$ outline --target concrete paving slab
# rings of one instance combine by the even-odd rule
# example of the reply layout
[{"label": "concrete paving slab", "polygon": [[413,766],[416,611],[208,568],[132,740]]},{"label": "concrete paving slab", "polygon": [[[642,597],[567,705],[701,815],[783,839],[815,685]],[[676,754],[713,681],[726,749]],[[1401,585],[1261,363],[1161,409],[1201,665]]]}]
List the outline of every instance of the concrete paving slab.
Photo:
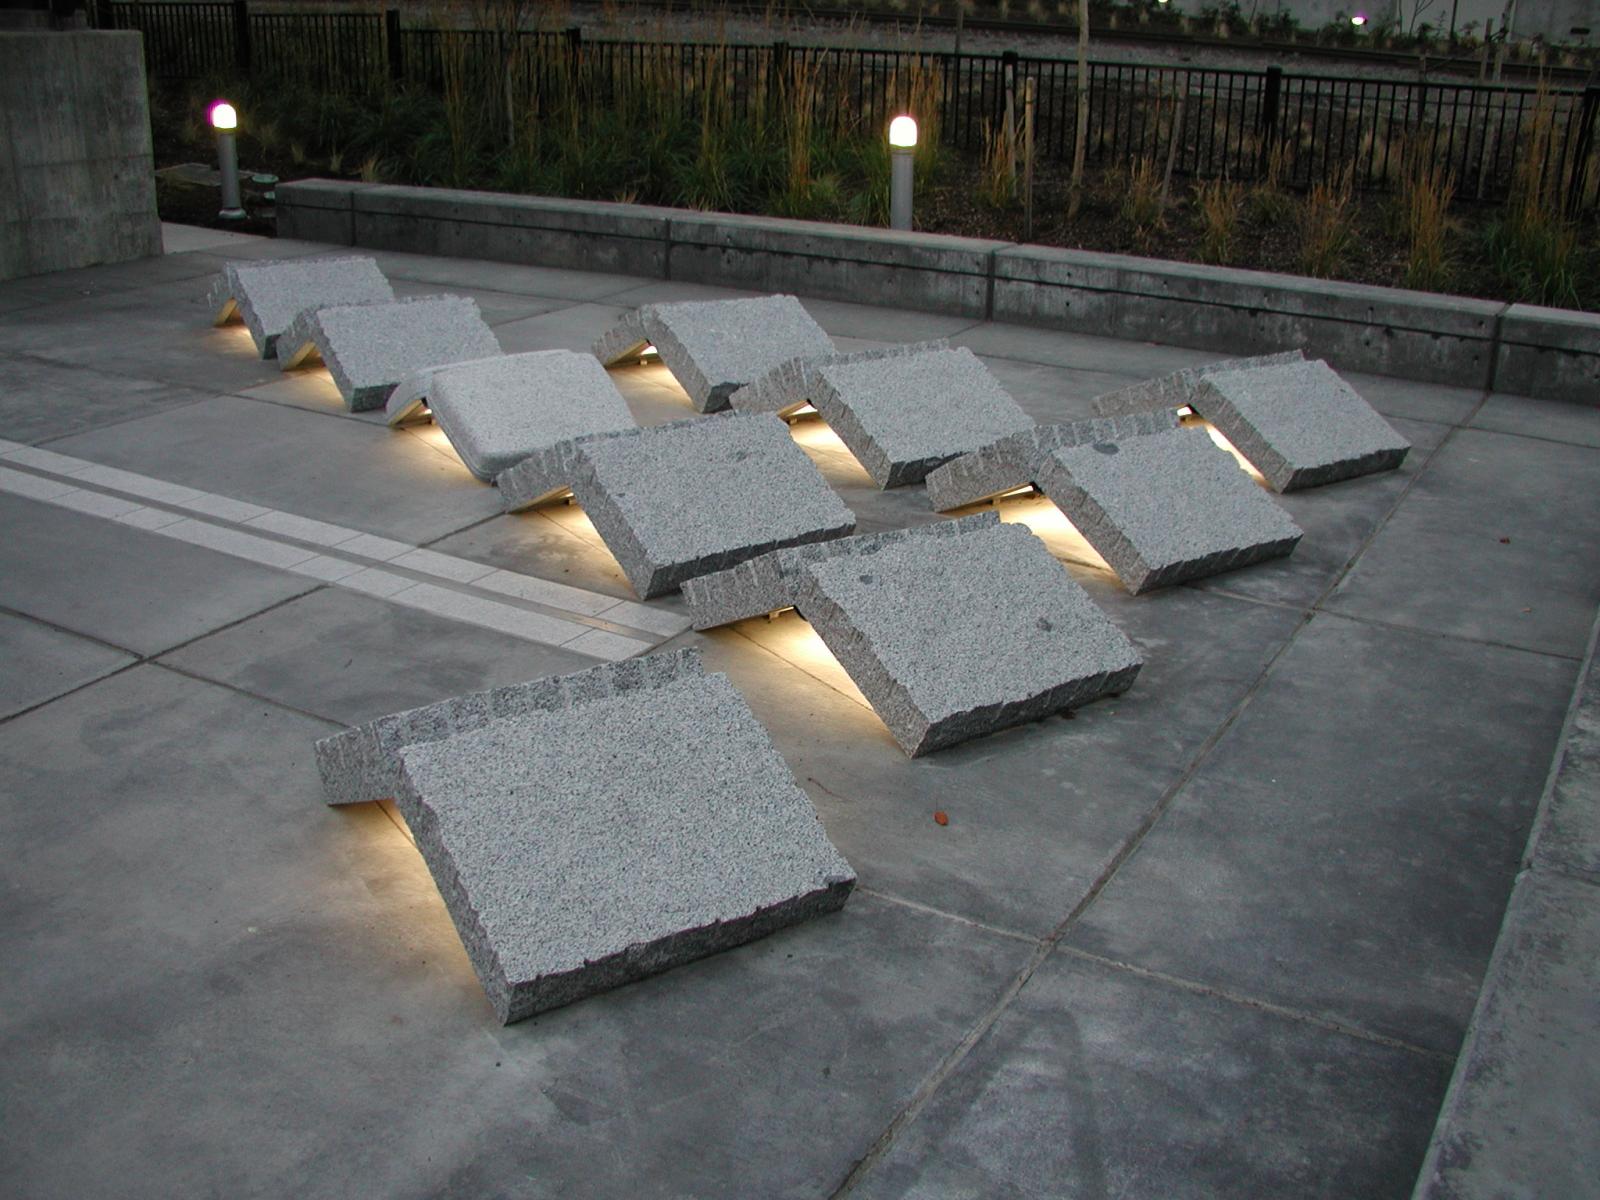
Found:
[{"label": "concrete paving slab", "polygon": [[288,371],[302,364],[313,350],[328,369],[351,411],[381,408],[400,379],[413,370],[440,364],[484,358],[500,353],[500,347],[471,298],[438,295],[419,297],[389,303],[333,306],[302,312],[279,340],[277,355],[280,368]]},{"label": "concrete paving slab", "polygon": [[1440,449],[1417,479],[1402,508],[1391,518],[1327,603],[1332,610],[1402,625],[1574,657],[1582,653],[1600,589],[1600,560],[1592,551],[1600,541],[1600,454],[1590,448],[1461,429]]},{"label": "concrete paving slab", "polygon": [[[397,437],[381,426],[312,416],[281,406],[230,397],[221,397],[179,410],[54,442],[63,452],[259,505],[255,512],[218,513],[228,520],[245,520],[267,507],[404,540],[399,553],[492,515],[499,508],[494,493],[477,482],[458,460],[441,454],[416,439]],[[308,435],[306,420],[316,421],[315,436]]]},{"label": "concrete paving slab", "polygon": [[802,302],[806,310],[831,337],[851,341],[869,339],[889,343],[910,343],[946,338],[977,325],[971,318],[933,313],[897,310],[874,305],[805,297]]},{"label": "concrete paving slab", "polygon": [[1600,1075],[1594,1055],[1596,1029],[1600,1029],[1600,887],[1552,872],[1534,871],[1517,884],[1479,1003],[1414,1194],[1416,1200],[1485,1200],[1509,1196],[1586,1196],[1594,1193],[1600,1173]]},{"label": "concrete paving slab", "polygon": [[[667,654],[670,676],[649,659],[549,681],[559,698],[472,729],[404,747],[396,800],[439,887],[497,1017],[509,1024],[841,908],[856,880],[764,732],[726,677],[700,675],[698,656]],[[622,691],[598,678],[621,673],[649,682]],[[645,790],[616,756],[620,750],[650,776]]]},{"label": "concrete paving slab", "polygon": [[280,260],[230,262],[213,283],[207,301],[217,326],[235,319],[243,321],[262,359],[276,358],[277,342],[301,312],[313,308],[393,301],[394,291],[375,261],[368,256],[348,255],[335,257],[302,257]]},{"label": "concrete paving slab", "polygon": [[10,437],[23,442],[39,442],[205,400],[211,393],[113,373],[59,365],[22,356],[0,355],[0,369],[8,383],[0,395],[0,425]]},{"label": "concrete paving slab", "polygon": [[1398,468],[1411,445],[1323,361],[1211,372],[1202,377],[1193,395],[1193,408],[1215,426],[1264,477],[1275,491],[1286,492]]},{"label": "concrete paving slab", "polygon": [[161,660],[184,671],[343,724],[358,724],[386,714],[468,692],[590,667],[593,661],[579,654],[476,628],[434,613],[407,608],[342,588],[324,588],[178,649]]},{"label": "concrete paving slab", "polygon": [[1301,539],[1301,530],[1200,428],[1161,431],[1116,442],[1098,442],[1059,449],[1041,457],[1036,483],[1135,594],[1290,554]]},{"label": "concrete paving slab", "polygon": [[635,422],[626,403],[599,363],[591,355],[555,350],[498,357],[415,372],[400,382],[386,405],[387,422],[395,426],[425,406],[471,472],[486,482],[530,455],[569,439],[635,427]]},{"label": "concrete paving slab", "polygon": [[563,349],[587,354],[591,352],[595,329],[609,327],[622,318],[628,309],[600,303],[575,303],[546,313],[511,321],[495,327],[496,337],[507,354],[544,350]]},{"label": "concrete paving slab", "polygon": [[1500,394],[1490,395],[1469,423],[1471,427],[1592,447],[1600,447],[1600,407],[1572,404]]},{"label": "concrete paving slab", "polygon": [[643,305],[629,314],[595,341],[593,353],[606,366],[636,357],[645,346],[651,344],[700,412],[713,412],[727,407],[729,394],[790,359],[831,354],[835,349],[829,337],[792,295],[776,295],[753,298]]},{"label": "concrete paving slab", "polygon": [[[589,302],[648,284],[650,280],[628,275],[506,263],[386,250],[372,252],[374,257],[389,277],[458,288],[462,287],[578,302]],[[585,350],[593,338],[592,328],[583,345],[568,348]]]},{"label": "concrete paving slab", "polygon": [[1399,469],[1302,492],[1275,495],[1274,500],[1305,533],[1292,555],[1258,564],[1249,571],[1192,581],[1194,586],[1303,607],[1313,606],[1359,556],[1450,429],[1445,426],[1394,418],[1397,429],[1412,442],[1413,450]]},{"label": "concrete paving slab", "polygon": [[[119,523],[12,496],[0,494],[0,515],[8,534],[0,543],[0,605],[143,656],[158,653],[306,592],[316,585],[310,581]],[[172,595],[182,595],[183,603],[173,604]]]},{"label": "concrete paving slab", "polygon": [[1214,352],[1143,342],[1134,342],[1086,334],[997,322],[986,322],[951,337],[952,344],[968,346],[982,357],[1011,359],[1084,371],[1097,371],[1119,376],[1132,381],[1193,366],[1216,359]]},{"label": "concrete paving slab", "polygon": [[0,720],[97,680],[136,661],[132,655],[26,618],[0,611],[0,656],[7,666],[0,674]]},{"label": "concrete paving slab", "polygon": [[866,535],[853,541],[853,551],[806,564],[794,603],[845,668],[908,755],[917,756],[1014,725],[1025,723],[1129,689],[1142,661],[1134,648],[1033,536],[1022,528],[978,521],[953,536],[941,536],[931,527],[917,536]]},{"label": "concrete paving slab", "polygon": [[[448,294],[454,297],[471,299],[478,307],[482,321],[493,328],[563,308],[569,302],[554,298],[534,296],[513,292],[499,291],[484,287],[465,287],[460,285],[451,287]],[[393,281],[396,297],[400,299],[423,298],[440,294],[438,285],[422,281],[397,278]]]},{"label": "concrete paving slab", "polygon": [[536,454],[496,479],[504,505],[512,511],[546,500],[569,487],[642,599],[676,590],[686,578],[727,567],[771,549],[841,536],[856,522],[775,417],[729,413],[708,421],[693,419],[662,426],[577,439]]},{"label": "concrete paving slab", "polygon": [[1207,1200],[1221,1196],[1348,1197],[1402,1195],[1422,1147],[1445,1068],[1438,1060],[1356,1038],[1074,956],[1056,954],[1041,966],[1011,1008],[852,1193],[873,1200],[917,1196],[1140,1196]]},{"label": "concrete paving slab", "polygon": [[1387,418],[1397,418],[1451,425],[1467,422],[1484,399],[1483,389],[1455,387],[1355,372],[1340,372],[1376,410]]},{"label": "concrete paving slab", "polygon": [[824,356],[799,357],[785,361],[730,394],[729,405],[737,411],[791,416],[812,403],[814,395],[821,385],[817,369],[823,363],[870,362],[886,358],[905,358],[948,349],[948,343],[942,340],[882,345],[875,343],[862,344],[856,339],[851,339],[855,344],[836,353]]},{"label": "concrete paving slab", "polygon": [[1056,450],[1100,442],[1116,444],[1126,439],[1179,428],[1177,413],[1167,408],[1116,416],[1034,426],[975,449],[931,471],[926,480],[930,507],[943,512],[984,501],[1035,482],[1049,455]]},{"label": "concrete paving slab", "polygon": [[[1453,1056],[1470,1013],[1537,803],[1575,668],[1565,660],[1324,617],[1318,616],[1281,657],[1268,680],[1131,860],[1108,885],[1070,936],[1071,944],[1106,957],[1282,1005]],[[1494,738],[1460,739],[1453,730],[1494,728]]]}]

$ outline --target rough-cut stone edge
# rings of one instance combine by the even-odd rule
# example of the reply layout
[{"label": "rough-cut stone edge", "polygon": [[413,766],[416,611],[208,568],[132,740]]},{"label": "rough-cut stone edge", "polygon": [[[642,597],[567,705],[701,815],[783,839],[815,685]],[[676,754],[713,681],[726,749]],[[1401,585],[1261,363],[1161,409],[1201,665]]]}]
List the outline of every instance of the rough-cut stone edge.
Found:
[{"label": "rough-cut stone edge", "polygon": [[[1198,381],[1190,402],[1195,411],[1217,428],[1262,475],[1273,490],[1280,493],[1304,489],[1397,468],[1401,465],[1411,449],[1410,443],[1373,409],[1372,415],[1393,433],[1396,443],[1363,454],[1327,463],[1296,468],[1274,447],[1269,443],[1212,380],[1215,376],[1245,372],[1212,371]],[[1362,404],[1367,402],[1330,366],[1317,359],[1335,383]]]},{"label": "rough-cut stone edge", "polygon": [[699,648],[691,647],[606,664],[571,674],[543,678],[471,693],[382,717],[315,742],[314,752],[327,804],[336,806],[395,797],[400,777],[399,751],[407,745],[440,740],[457,733],[480,728],[492,720],[524,712],[557,709],[601,697],[657,687],[683,677],[704,674]]},{"label": "rough-cut stone edge", "polygon": [[406,820],[498,1021],[507,1025],[735,946],[759,939],[784,927],[841,909],[856,884],[855,873],[830,879],[820,888],[794,896],[740,918],[716,922],[625,949],[566,972],[515,983],[507,978],[451,857],[443,847],[434,815],[421,799],[402,765],[395,800]]},{"label": "rough-cut stone edge", "polygon": [[[593,354],[607,367],[632,358],[645,346],[654,346],[658,356],[689,397],[696,411],[708,414],[729,408],[731,394],[743,384],[709,380],[660,314],[660,310],[680,304],[715,303],[715,301],[682,301],[645,305],[625,315],[593,344]],[[791,299],[804,311],[797,297],[788,293],[775,293],[758,299]]]},{"label": "rough-cut stone edge", "polygon": [[842,556],[871,554],[886,546],[913,538],[957,536],[999,523],[999,516],[991,511],[959,519],[910,528],[857,535],[769,552],[722,571],[706,574],[684,581],[683,592],[689,604],[694,629],[704,630],[795,606],[798,586],[808,564]]},{"label": "rough-cut stone edge", "polygon": [[[869,702],[907,756],[916,757],[1007,728],[1039,720],[1055,712],[1077,707],[1105,695],[1122,693],[1131,686],[1143,664],[1136,647],[1118,630],[1131,659],[1122,667],[1067,681],[1021,700],[1013,699],[982,705],[931,720],[917,705],[906,688],[889,673],[870,644],[858,634],[845,613],[818,585],[810,572],[803,573],[795,590],[795,605]],[[981,532],[982,525],[972,524],[958,532],[965,534]],[[1063,570],[1063,585],[1079,587]]]},{"label": "rough-cut stone edge", "polygon": [[391,427],[396,427],[415,417],[428,403],[434,376],[443,370],[469,366],[495,360],[492,358],[478,358],[455,363],[435,364],[410,372],[402,378],[391,393],[384,406],[386,423]]},{"label": "rough-cut stone edge", "polygon": [[539,451],[497,475],[493,481],[499,489],[503,511],[516,512],[574,493],[573,484],[583,470],[585,451],[589,444],[620,437],[636,437],[653,431],[679,427],[696,422],[694,417],[657,426],[607,431],[564,440]]},{"label": "rough-cut stone edge", "polygon": [[1009,436],[946,463],[928,473],[925,479],[931,508],[942,512],[981,502],[1035,482],[1042,461],[1056,450],[1094,442],[1116,442],[1178,428],[1181,422],[1175,408],[1162,407],[1105,417],[1038,426]]},{"label": "rough-cut stone edge", "polygon": [[[276,351],[280,370],[287,372],[298,367],[315,351],[329,371],[349,411],[358,412],[385,407],[394,385],[390,384],[357,387],[347,376],[337,358],[329,354],[326,335],[321,322],[322,309],[309,309],[301,312],[280,338]],[[386,301],[375,301],[368,304],[328,306],[341,309],[438,302],[442,300],[463,301],[470,304],[481,322],[482,318],[475,300],[447,293],[438,293]]]},{"label": "rough-cut stone edge", "polygon": [[786,414],[811,402],[818,380],[816,369],[824,365],[857,363],[950,349],[948,340],[941,338],[856,352],[816,357],[800,357],[787,360],[754,381],[734,390],[729,397],[730,407],[739,412]]},{"label": "rough-cut stone edge", "polygon": [[[247,292],[239,283],[238,270],[240,266],[266,266],[266,262],[256,263],[225,263],[222,272],[214,278],[208,291],[207,305],[213,316],[213,324],[221,327],[237,315],[246,327],[261,358],[266,360],[275,358],[279,334],[265,329],[259,314],[249,300]],[[364,255],[342,255],[323,258],[272,260],[284,263],[323,263],[356,262],[370,263],[377,269],[376,260]],[[387,298],[374,298],[373,302],[385,302],[394,300],[392,287]]]},{"label": "rough-cut stone edge", "polygon": [[1216,372],[1276,366],[1305,360],[1303,350],[1296,349],[1266,355],[1222,360],[1180,370],[1165,376],[1131,385],[1095,397],[1090,403],[1094,411],[1101,416],[1113,416],[1156,408],[1179,408],[1191,405],[1194,392],[1206,376]]},{"label": "rough-cut stone edge", "polygon": [[[1044,455],[1035,473],[1040,491],[1068,517],[1072,524],[1109,565],[1129,592],[1136,595],[1191,579],[1201,578],[1292,553],[1304,532],[1240,471],[1241,496],[1254,495],[1280,515],[1294,534],[1185,559],[1150,565],[1094,498],[1076,482],[1069,469],[1052,453]],[[1194,437],[1205,437],[1197,428]]]}]

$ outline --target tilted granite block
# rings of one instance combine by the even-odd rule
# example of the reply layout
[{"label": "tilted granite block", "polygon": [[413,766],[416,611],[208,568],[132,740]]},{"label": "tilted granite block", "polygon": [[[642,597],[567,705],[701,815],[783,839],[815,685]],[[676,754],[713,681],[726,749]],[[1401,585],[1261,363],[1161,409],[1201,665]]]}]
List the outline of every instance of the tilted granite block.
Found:
[{"label": "tilted granite block", "polygon": [[949,348],[947,339],[937,339],[922,342],[902,344],[846,354],[795,358],[782,363],[755,380],[731,393],[729,399],[730,407],[742,412],[768,412],[785,415],[810,403],[817,381],[815,368],[824,363],[848,363],[872,361]]},{"label": "tilted granite block", "polygon": [[933,468],[957,456],[1033,426],[1033,419],[1010,397],[972,351],[962,346],[860,362],[819,364],[812,403],[881,489],[918,482]]},{"label": "tilted granite block", "polygon": [[380,303],[326,307],[302,312],[279,339],[277,353],[281,370],[296,368],[315,349],[329,370],[349,410],[362,411],[383,407],[395,386],[411,372],[434,365],[467,361],[498,355],[502,349],[471,298],[440,295]]},{"label": "tilted granite block", "polygon": [[1099,442],[1057,450],[1043,458],[1034,481],[1108,563],[1131,592],[1137,593],[1291,553],[1302,531],[1202,428],[1183,428],[1115,442]]},{"label": "tilted granite block", "polygon": [[709,412],[727,408],[730,394],[788,360],[835,353],[833,342],[792,295],[778,295],[756,298],[646,305],[630,313],[596,342],[592,353],[605,366],[636,356],[646,345],[651,345],[688,395],[697,411]]},{"label": "tilted granite block", "polygon": [[406,746],[435,741],[481,728],[492,720],[537,711],[559,709],[595,699],[647,689],[702,672],[700,651],[694,647],[629,659],[562,676],[542,678],[468,694],[383,717],[318,741],[313,748],[328,805],[340,805],[394,798],[400,777],[399,751]]},{"label": "tilted granite block", "polygon": [[576,439],[537,453],[497,478],[505,508],[510,512],[570,488],[639,596],[646,599],[675,590],[688,578],[727,567],[773,549],[842,536],[854,528],[855,519],[780,420],[770,415],[723,413],[708,419],[693,418],[665,425]]},{"label": "tilted granite block", "polygon": [[807,564],[796,594],[796,605],[872,705],[905,753],[915,756],[1127,690],[1142,664],[1138,653],[1034,534],[1022,526],[986,522],[945,537],[916,537],[862,545],[862,551]]},{"label": "tilted granite block", "polygon": [[1091,405],[1097,414],[1109,416],[1158,408],[1179,408],[1192,405],[1194,393],[1203,379],[1216,372],[1276,366],[1305,361],[1303,351],[1295,350],[1239,359],[1219,360],[1105,393],[1093,399]]},{"label": "tilted granite block", "polygon": [[1191,403],[1198,413],[1212,423],[1265,478],[1273,489],[1282,493],[1399,467],[1411,445],[1323,360],[1313,360],[1260,368],[1209,373],[1200,381]]},{"label": "tilted granite block", "polygon": [[1033,483],[1042,460],[1054,450],[1100,441],[1114,441],[1179,428],[1180,420],[1175,408],[1162,408],[1122,415],[1033,427],[958,457],[930,472],[925,479],[930,503],[935,511],[945,511],[980,502]]},{"label": "tilted granite block", "polygon": [[304,310],[328,306],[393,301],[393,290],[373,258],[360,256],[228,263],[213,283],[207,300],[217,325],[225,324],[236,315],[244,322],[262,359],[274,357],[278,339]]},{"label": "tilted granite block", "polygon": [[656,973],[842,907],[855,881],[854,872],[828,839],[814,809],[748,705],[724,676],[686,673],[656,686],[493,720],[480,728],[402,750],[403,771],[396,797],[498,1019],[508,1023]]},{"label": "tilted granite block", "polygon": [[694,629],[703,630],[793,607],[808,565],[831,557],[871,553],[884,546],[915,538],[946,538],[959,536],[1000,521],[992,510],[957,520],[861,535],[772,551],[728,569],[686,580],[682,589],[690,608]]},{"label": "tilted granite block", "polygon": [[434,419],[473,475],[488,481],[532,454],[576,437],[637,427],[631,413],[606,371],[592,356],[560,349],[501,356],[415,372],[397,386],[386,407],[390,424],[397,424],[396,413],[426,403]]}]

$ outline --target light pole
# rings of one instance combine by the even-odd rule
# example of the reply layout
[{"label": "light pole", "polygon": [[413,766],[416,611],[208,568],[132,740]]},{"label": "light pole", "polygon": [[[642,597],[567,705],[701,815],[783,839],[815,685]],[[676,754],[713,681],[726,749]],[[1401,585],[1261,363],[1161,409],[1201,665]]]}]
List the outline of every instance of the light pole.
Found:
[{"label": "light pole", "polygon": [[888,136],[891,150],[890,229],[911,231],[912,226],[914,155],[918,132],[915,119],[908,115],[900,115],[891,120]]},{"label": "light pole", "polygon": [[210,121],[217,133],[222,205],[218,218],[226,220],[242,220],[247,216],[241,205],[234,129],[238,128],[236,109],[226,101],[218,100],[209,110]]}]

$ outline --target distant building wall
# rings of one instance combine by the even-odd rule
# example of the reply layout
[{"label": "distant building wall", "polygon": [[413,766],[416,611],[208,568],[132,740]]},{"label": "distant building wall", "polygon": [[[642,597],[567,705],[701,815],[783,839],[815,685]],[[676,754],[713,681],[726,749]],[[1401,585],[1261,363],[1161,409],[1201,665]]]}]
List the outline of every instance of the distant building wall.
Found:
[{"label": "distant building wall", "polygon": [[161,234],[156,208],[151,135],[141,40],[136,32],[0,32],[0,279],[160,254]]}]

